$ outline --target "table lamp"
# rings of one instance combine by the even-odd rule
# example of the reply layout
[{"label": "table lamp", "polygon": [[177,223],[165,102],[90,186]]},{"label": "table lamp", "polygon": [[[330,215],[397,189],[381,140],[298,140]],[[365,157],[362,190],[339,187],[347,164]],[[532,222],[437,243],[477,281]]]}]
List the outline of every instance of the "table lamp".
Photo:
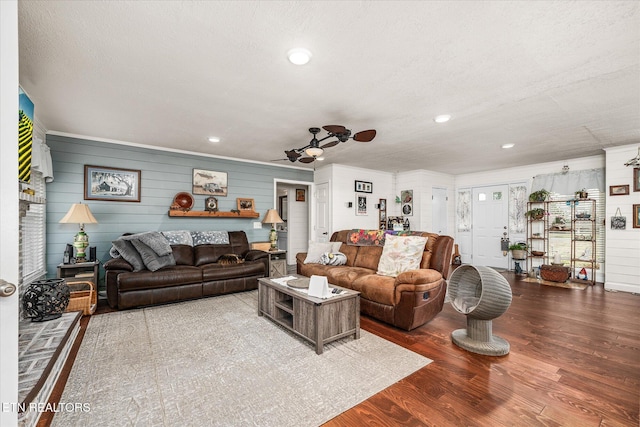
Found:
[{"label": "table lamp", "polygon": [[276,209],[269,209],[266,213],[262,223],[272,223],[272,228],[269,235],[269,239],[271,243],[270,251],[274,251],[278,250],[277,245],[277,240],[278,238],[275,226],[276,223],[283,223],[283,222]]},{"label": "table lamp", "polygon": [[89,241],[88,236],[84,231],[84,224],[92,223],[97,225],[97,221],[86,204],[79,203],[73,204],[67,213],[58,223],[70,223],[79,224],[81,230],[75,235],[73,245],[76,249],[76,262],[86,262],[86,257],[85,248],[89,246]]}]

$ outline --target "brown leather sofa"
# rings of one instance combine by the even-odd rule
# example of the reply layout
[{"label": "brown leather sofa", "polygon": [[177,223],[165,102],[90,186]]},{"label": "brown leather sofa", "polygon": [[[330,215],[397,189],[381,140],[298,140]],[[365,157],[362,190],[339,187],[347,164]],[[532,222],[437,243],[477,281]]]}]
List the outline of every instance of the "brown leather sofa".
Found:
[{"label": "brown leather sofa", "polygon": [[354,246],[346,243],[351,230],[343,230],[332,234],[332,242],[342,241],[340,252],[346,254],[347,260],[346,265],[336,266],[317,264],[303,264],[307,253],[299,253],[296,258],[298,274],[306,276],[317,275],[327,276],[329,283],[361,292],[361,312],[367,315],[406,330],[411,330],[428,322],[442,310],[446,291],[446,279],[449,274],[453,243],[452,237],[425,232],[421,235],[428,237],[419,270],[406,271],[395,277],[384,276],[376,274],[382,250],[382,246]]},{"label": "brown leather sofa", "polygon": [[[260,250],[251,250],[244,230],[229,232],[229,244],[207,244],[195,246],[185,245],[170,245],[177,265],[162,268],[156,271],[134,271],[134,267],[122,258],[113,258],[105,263],[107,296],[110,307],[121,309],[211,296],[254,289],[258,288],[258,278],[268,276],[268,253]],[[237,254],[244,262],[235,264],[221,264],[217,262],[220,257],[227,254]]]}]

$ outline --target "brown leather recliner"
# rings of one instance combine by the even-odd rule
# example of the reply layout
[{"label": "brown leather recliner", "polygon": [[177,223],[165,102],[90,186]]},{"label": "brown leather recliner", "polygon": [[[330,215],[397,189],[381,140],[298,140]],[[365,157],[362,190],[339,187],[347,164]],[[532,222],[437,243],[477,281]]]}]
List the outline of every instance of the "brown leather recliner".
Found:
[{"label": "brown leather recliner", "polygon": [[[229,235],[229,244],[210,244],[194,246],[184,245],[171,245],[176,265],[162,268],[156,271],[143,270],[134,272],[134,267],[122,258],[113,258],[105,263],[107,296],[110,307],[121,309],[198,298],[248,290],[257,289],[259,278],[268,276],[268,252],[251,249],[244,231],[231,231]],[[242,259],[243,263],[231,264],[217,264],[218,259],[224,254],[236,254]]]}]

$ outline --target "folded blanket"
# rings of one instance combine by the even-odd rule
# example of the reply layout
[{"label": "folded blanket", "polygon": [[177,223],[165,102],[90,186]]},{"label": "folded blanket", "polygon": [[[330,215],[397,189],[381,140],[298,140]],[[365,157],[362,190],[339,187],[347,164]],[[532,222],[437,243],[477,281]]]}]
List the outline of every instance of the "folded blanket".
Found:
[{"label": "folded blanket", "polygon": [[133,267],[134,271],[139,271],[145,268],[155,271],[163,267],[174,265],[176,264],[169,241],[160,232],[146,232],[121,237],[112,242],[113,246],[110,253],[113,258],[121,257],[130,263]]}]

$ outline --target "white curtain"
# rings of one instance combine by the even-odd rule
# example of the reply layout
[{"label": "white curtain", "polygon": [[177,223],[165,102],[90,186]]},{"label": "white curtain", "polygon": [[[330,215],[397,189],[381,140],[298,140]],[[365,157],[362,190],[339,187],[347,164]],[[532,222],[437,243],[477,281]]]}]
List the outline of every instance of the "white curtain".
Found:
[{"label": "white curtain", "polygon": [[543,174],[534,176],[531,191],[534,192],[543,189],[556,193],[564,195],[571,195],[583,189],[597,189],[603,193],[605,190],[605,173],[603,168],[595,169],[571,171],[565,173]]},{"label": "white curtain", "polygon": [[53,173],[52,160],[49,147],[39,137],[34,137],[32,141],[32,167],[34,170],[42,172],[43,177],[47,183],[54,181]]}]

